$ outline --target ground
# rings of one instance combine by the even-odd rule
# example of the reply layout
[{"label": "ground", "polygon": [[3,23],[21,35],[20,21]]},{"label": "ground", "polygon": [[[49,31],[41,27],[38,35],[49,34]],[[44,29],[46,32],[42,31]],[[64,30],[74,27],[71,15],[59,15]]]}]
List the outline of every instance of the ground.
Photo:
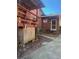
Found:
[{"label": "ground", "polygon": [[[29,52],[25,52],[25,55],[20,59],[61,59],[61,36],[60,35],[56,37],[51,37],[43,35],[41,35],[41,38],[48,40],[51,40],[49,41],[43,41],[42,43],[42,47],[41,45],[38,49],[34,50],[31,49],[31,51],[30,49],[31,53],[27,54]],[[42,36],[43,36],[43,37],[42,38]]]}]

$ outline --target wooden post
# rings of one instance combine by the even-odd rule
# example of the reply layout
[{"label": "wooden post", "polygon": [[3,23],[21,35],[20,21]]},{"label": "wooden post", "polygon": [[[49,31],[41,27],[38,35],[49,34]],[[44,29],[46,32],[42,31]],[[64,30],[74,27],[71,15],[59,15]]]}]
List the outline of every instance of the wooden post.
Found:
[{"label": "wooden post", "polygon": [[[36,26],[35,31],[35,38],[37,41],[37,37],[38,31]],[[38,16],[37,18],[38,14],[38,9],[36,9],[36,16],[37,14],[36,19],[37,23],[38,21]],[[37,24],[37,26],[38,26],[38,25]]]}]

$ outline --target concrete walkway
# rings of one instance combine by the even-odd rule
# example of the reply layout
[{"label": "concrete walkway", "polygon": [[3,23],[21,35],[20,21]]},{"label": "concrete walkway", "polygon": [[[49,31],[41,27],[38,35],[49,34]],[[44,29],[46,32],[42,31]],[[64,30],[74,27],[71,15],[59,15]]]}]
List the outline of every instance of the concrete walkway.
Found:
[{"label": "concrete walkway", "polygon": [[50,36],[42,34],[40,35],[39,33],[40,36],[50,39],[56,39],[57,37],[52,36],[52,37],[49,35]]},{"label": "concrete walkway", "polygon": [[[50,42],[45,44],[46,44],[29,55],[27,56],[24,56],[22,59],[61,59],[61,36],[59,35],[58,37],[55,38],[53,38],[53,41]],[[47,37],[46,35],[45,37]],[[50,38],[47,38],[50,39]],[[52,39],[52,38],[51,39]]]}]

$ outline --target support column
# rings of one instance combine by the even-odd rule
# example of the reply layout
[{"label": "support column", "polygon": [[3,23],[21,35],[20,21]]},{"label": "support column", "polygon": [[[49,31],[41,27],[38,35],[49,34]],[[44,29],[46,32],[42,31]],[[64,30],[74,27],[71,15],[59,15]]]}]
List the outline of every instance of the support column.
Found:
[{"label": "support column", "polygon": [[[38,24],[36,28],[35,26],[35,39],[37,40],[38,28]],[[36,16],[37,14],[36,19],[37,23],[38,21],[38,16],[37,18],[38,14],[38,9],[36,9]]]}]

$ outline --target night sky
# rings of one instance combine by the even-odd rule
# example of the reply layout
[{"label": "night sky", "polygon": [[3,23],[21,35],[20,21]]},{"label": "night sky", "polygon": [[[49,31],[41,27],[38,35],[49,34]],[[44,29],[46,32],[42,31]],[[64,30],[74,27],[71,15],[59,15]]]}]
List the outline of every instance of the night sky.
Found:
[{"label": "night sky", "polygon": [[42,2],[45,6],[46,7],[42,8],[43,11],[45,15],[56,14],[60,14],[61,12],[61,0],[41,0]]}]

